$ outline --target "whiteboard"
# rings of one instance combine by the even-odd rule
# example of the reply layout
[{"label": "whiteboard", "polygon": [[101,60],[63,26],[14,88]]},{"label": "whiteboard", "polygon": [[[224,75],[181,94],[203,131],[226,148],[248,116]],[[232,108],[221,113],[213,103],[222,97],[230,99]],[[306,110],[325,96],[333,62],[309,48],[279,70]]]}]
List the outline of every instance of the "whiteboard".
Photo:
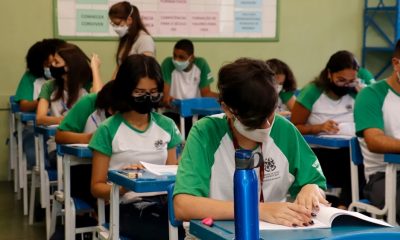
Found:
[{"label": "whiteboard", "polygon": [[[166,40],[184,38],[203,40],[234,40],[269,41],[278,39],[277,32],[278,21],[277,20],[278,0],[129,0],[132,4],[137,5],[144,23],[152,36],[159,40]],[[55,36],[66,39],[115,39],[117,35],[109,24],[108,11],[109,7],[120,0],[54,0]]]}]

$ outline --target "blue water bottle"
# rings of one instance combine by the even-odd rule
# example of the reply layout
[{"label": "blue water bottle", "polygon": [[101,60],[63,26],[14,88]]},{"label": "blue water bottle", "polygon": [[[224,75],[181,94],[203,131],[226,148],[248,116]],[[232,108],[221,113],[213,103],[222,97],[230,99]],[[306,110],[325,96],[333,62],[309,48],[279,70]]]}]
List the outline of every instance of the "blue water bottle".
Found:
[{"label": "blue water bottle", "polygon": [[260,153],[253,154],[252,151],[241,149],[235,151],[235,165],[236,167],[234,175],[234,205],[235,227],[235,240],[256,240],[260,239],[259,234],[259,220],[258,203],[259,205],[258,196],[258,182],[256,173],[254,169],[258,164],[254,166],[254,156],[259,154],[259,163],[262,163],[262,157]]}]

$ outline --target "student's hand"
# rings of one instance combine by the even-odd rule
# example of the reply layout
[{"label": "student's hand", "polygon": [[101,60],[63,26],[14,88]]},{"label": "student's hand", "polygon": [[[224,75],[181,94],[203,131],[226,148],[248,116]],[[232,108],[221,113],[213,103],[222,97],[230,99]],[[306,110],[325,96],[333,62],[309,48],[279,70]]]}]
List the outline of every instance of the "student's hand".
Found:
[{"label": "student's hand", "polygon": [[338,124],[334,121],[333,120],[329,120],[324,123],[320,125],[320,132],[324,132],[328,134],[336,134],[339,130]]},{"label": "student's hand", "polygon": [[100,67],[101,62],[99,56],[97,54],[93,53],[91,59],[90,65],[91,65],[92,70],[94,69],[98,70]]},{"label": "student's hand", "polygon": [[282,225],[290,227],[303,226],[308,226],[313,224],[311,213],[311,210],[306,209],[304,206],[299,205],[295,203],[283,202],[270,202],[268,203],[260,203],[259,208],[259,214],[261,220],[266,221],[270,223]]},{"label": "student's hand", "polygon": [[163,99],[163,103],[164,107],[171,108],[171,103],[174,99],[173,97],[169,95],[167,96],[164,95]]},{"label": "student's hand", "polygon": [[144,166],[140,164],[130,164],[132,165],[128,165],[122,168],[123,169],[127,169],[125,170],[132,169],[132,170],[139,169],[144,169]]},{"label": "student's hand", "polygon": [[294,203],[296,203],[302,206],[311,211],[315,214],[319,211],[319,205],[322,204],[328,206],[331,204],[325,199],[325,195],[323,191],[315,184],[308,184],[304,186],[303,186],[299,193],[298,194]]},{"label": "student's hand", "polygon": [[286,118],[291,116],[291,112],[289,111],[281,111],[278,113],[282,116],[286,117]]}]

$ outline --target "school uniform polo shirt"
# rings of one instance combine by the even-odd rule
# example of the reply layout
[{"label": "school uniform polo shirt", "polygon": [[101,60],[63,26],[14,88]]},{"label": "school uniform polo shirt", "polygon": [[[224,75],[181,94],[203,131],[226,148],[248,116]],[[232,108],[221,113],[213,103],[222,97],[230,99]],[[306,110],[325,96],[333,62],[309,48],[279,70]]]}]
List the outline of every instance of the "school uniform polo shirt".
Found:
[{"label": "school uniform polo shirt", "polygon": [[138,164],[142,161],[157,164],[165,164],[167,159],[168,150],[179,145],[182,141],[179,131],[174,122],[170,119],[158,113],[151,112],[150,117],[150,122],[147,128],[143,131],[136,129],[127,122],[120,113],[109,118],[100,125],[89,143],[90,148],[110,157],[110,162],[109,169],[119,169],[131,164]]},{"label": "school uniform polo shirt", "polygon": [[26,72],[25,72],[21,79],[16,92],[15,97],[15,101],[18,102],[22,100],[32,101],[37,99],[40,93],[42,87],[46,80],[45,78],[37,78],[28,71]]},{"label": "school uniform polo shirt", "polygon": [[340,131],[339,130],[338,134],[349,135],[355,135],[355,131],[353,113],[355,99],[354,95],[347,94],[336,100],[329,97],[329,96],[313,83],[311,83],[303,88],[301,92],[297,98],[297,102],[298,102],[308,110],[311,112],[306,123],[312,125],[321,124],[329,120],[332,120],[338,123]]},{"label": "school uniform polo shirt", "polygon": [[[66,115],[66,114],[69,110],[69,109],[66,105],[66,104],[68,100],[68,93],[65,89],[63,98],[61,98],[55,101],[51,101],[54,97],[56,89],[55,82],[55,80],[48,80],[42,87],[39,97],[40,98],[46,99],[49,103],[50,107],[50,115],[53,116],[59,117],[60,116]],[[85,88],[81,88],[79,91],[79,95],[78,99],[82,97],[83,96],[87,95],[90,90],[92,84],[88,84]]]},{"label": "school uniform polo shirt", "polygon": [[174,66],[172,57],[168,57],[163,61],[162,65],[162,69],[163,77],[165,82],[170,85],[170,96],[177,99],[185,99],[192,98],[201,97],[200,90],[201,89],[210,85],[214,80],[212,76],[210,68],[206,60],[200,57],[196,57],[193,64],[192,68],[188,72],[176,70]]},{"label": "school uniform polo shirt", "polygon": [[281,90],[279,93],[278,103],[277,106],[277,110],[275,111],[280,112],[285,111],[289,111],[289,109],[286,104],[287,104],[288,101],[294,96],[294,92],[293,91],[289,91]]},{"label": "school uniform polo shirt", "polygon": [[91,93],[81,98],[68,113],[66,117],[62,121],[58,129],[65,131],[70,131],[78,133],[91,133],[97,130],[98,127],[106,118],[104,110],[96,109],[95,105],[97,97],[97,93]]},{"label": "school uniform polo shirt", "polygon": [[[221,200],[233,201],[233,177],[235,170],[235,151],[231,133],[226,116],[222,114],[202,118],[193,126],[188,138],[180,161],[174,190],[174,194],[187,194]],[[324,190],[326,186],[326,181],[317,158],[296,128],[288,120],[276,114],[270,135],[254,152],[262,152],[264,163],[263,196],[265,201],[285,201],[288,191],[294,198],[304,185],[314,183]],[[260,168],[256,168],[258,180]],[[259,180],[259,195],[261,185]]]},{"label": "school uniform polo shirt", "polygon": [[385,172],[386,163],[384,163],[384,155],[375,153],[369,151],[363,135],[363,131],[370,128],[376,128],[382,130],[385,135],[395,138],[400,139],[400,112],[398,109],[400,105],[400,94],[393,90],[388,84],[386,79],[380,81],[363,89],[357,96],[355,106],[355,112],[356,132],[359,139],[360,145],[364,159],[365,174],[368,180],[370,175],[379,172]]}]

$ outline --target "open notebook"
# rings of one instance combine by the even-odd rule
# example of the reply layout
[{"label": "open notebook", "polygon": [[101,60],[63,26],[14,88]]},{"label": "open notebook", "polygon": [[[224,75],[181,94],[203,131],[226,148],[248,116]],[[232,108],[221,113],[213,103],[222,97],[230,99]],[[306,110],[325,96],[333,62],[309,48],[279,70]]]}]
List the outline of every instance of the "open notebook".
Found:
[{"label": "open notebook", "polygon": [[161,165],[148,163],[141,161],[140,163],[143,165],[146,170],[156,175],[161,176],[173,176],[177,174],[178,165]]},{"label": "open notebook", "polygon": [[269,223],[260,221],[260,230],[279,230],[300,229],[323,228],[329,228],[340,225],[361,226],[381,226],[392,227],[391,225],[383,221],[373,218],[369,217],[357,212],[348,211],[326,206],[320,205],[320,210],[316,217],[313,218],[314,224],[306,227],[288,227]]}]

